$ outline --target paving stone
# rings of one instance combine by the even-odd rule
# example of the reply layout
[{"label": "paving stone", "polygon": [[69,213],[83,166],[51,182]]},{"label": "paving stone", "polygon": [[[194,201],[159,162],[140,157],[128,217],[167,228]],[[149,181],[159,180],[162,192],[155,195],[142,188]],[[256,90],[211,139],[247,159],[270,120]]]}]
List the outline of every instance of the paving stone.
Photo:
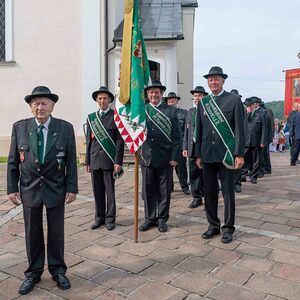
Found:
[{"label": "paving stone", "polygon": [[141,299],[146,300],[150,300],[157,299],[157,294],[159,290],[159,298],[160,300],[179,299],[184,299],[187,293],[183,291],[177,289],[168,285],[152,281],[147,283],[143,286],[137,290],[133,292],[130,296],[132,299],[141,300]]},{"label": "paving stone", "polygon": [[13,277],[10,277],[0,282],[0,299],[3,300],[9,300],[17,298],[20,296],[18,293],[19,288],[22,282],[22,281]]},{"label": "paving stone", "polygon": [[114,267],[119,268],[132,273],[138,273],[144,270],[150,266],[155,262],[149,259],[140,257],[125,253],[118,253],[114,255],[107,258],[106,257],[105,263]]},{"label": "paving stone", "polygon": [[70,224],[69,225],[66,221],[65,226],[65,236],[70,236],[83,231],[85,230],[79,226]]},{"label": "paving stone", "polygon": [[148,258],[158,262],[164,263],[169,265],[174,266],[176,265],[183,260],[189,255],[187,254],[183,254],[183,252],[178,250],[158,249],[157,251],[153,252],[149,255],[146,257]]},{"label": "paving stone", "polygon": [[227,250],[233,250],[237,248],[241,243],[240,241],[236,240],[236,236],[234,234],[234,238],[232,242],[230,243],[222,243],[220,239],[215,238],[210,240],[207,245],[212,246],[210,247],[215,247]]},{"label": "paving stone", "polygon": [[184,272],[181,270],[162,263],[156,263],[142,272],[141,275],[150,279],[152,279],[158,282],[161,282],[168,283],[173,280]]},{"label": "paving stone", "polygon": [[297,253],[300,253],[300,243],[299,241],[293,242],[295,241],[289,241],[277,239],[272,240],[267,246],[271,248],[277,249],[284,250]]},{"label": "paving stone", "polygon": [[186,242],[186,243],[178,248],[177,251],[179,253],[187,255],[199,256],[200,257],[204,256],[213,250],[214,248],[206,244],[201,244],[189,242]]},{"label": "paving stone", "polygon": [[244,268],[250,270],[254,272],[265,272],[265,273],[269,272],[274,264],[274,262],[270,261],[271,260],[259,258],[254,256],[245,255],[239,259],[235,264],[235,266],[242,268]]},{"label": "paving stone", "polygon": [[[139,233],[138,237],[138,241],[141,242],[145,242],[152,241],[159,237],[160,235],[156,227],[153,228],[145,232],[143,232]],[[134,238],[134,232],[131,226],[130,229],[123,233],[119,233],[121,234],[123,238],[133,240]]]},{"label": "paving stone", "polygon": [[121,236],[111,235],[109,234],[101,238],[94,241],[93,242],[93,243],[104,246],[104,247],[108,247],[108,248],[117,246],[121,244],[127,240],[123,237]]},{"label": "paving stone", "polygon": [[48,291],[43,290],[39,288],[33,288],[35,289],[28,294],[23,296],[17,299],[28,300],[61,300],[66,299],[61,297],[60,297],[51,293]]},{"label": "paving stone", "polygon": [[275,223],[282,224],[286,224],[289,220],[288,218],[279,216],[274,216],[266,215],[262,217],[261,220],[265,222]]},{"label": "paving stone", "polygon": [[272,276],[285,279],[296,282],[300,283],[300,267],[288,264],[276,264],[272,269],[271,274],[270,272],[271,276]]},{"label": "paving stone", "polygon": [[8,223],[10,224],[5,227],[6,232],[11,234],[14,235],[18,235],[24,232],[25,231],[24,224],[18,223]]},{"label": "paving stone", "polygon": [[94,283],[90,281],[78,278],[76,279],[71,281],[72,287],[73,288],[66,290],[62,290],[58,288],[53,291],[53,293],[65,299],[69,299],[71,300],[76,299],[80,300],[85,299],[93,299],[98,296],[101,295],[107,291],[107,289]]},{"label": "paving stone", "polygon": [[119,251],[123,251],[130,254],[143,257],[157,250],[157,246],[152,243],[147,242],[143,242],[135,243],[135,242],[131,240],[127,240],[122,244],[115,248],[119,250]]},{"label": "paving stone", "polygon": [[93,217],[89,216],[84,216],[86,217],[81,216],[79,219],[77,215],[74,216],[74,214],[72,211],[72,216],[67,219],[67,221],[69,224],[78,225],[79,225],[79,226],[87,223],[91,223],[91,222],[93,219]]},{"label": "paving stone", "polygon": [[123,279],[128,276],[128,272],[126,272],[126,271],[114,268],[111,268],[91,278],[92,282],[96,283],[108,288],[111,288],[116,285]]},{"label": "paving stone", "polygon": [[241,256],[241,254],[227,250],[226,250],[215,248],[215,249],[206,255],[205,258],[213,261],[225,263],[232,264],[238,260]]},{"label": "paving stone", "polygon": [[240,234],[235,238],[239,241],[247,242],[248,243],[262,246],[267,245],[271,240],[272,242],[273,238],[265,236],[260,235],[256,233],[248,233],[244,232]]},{"label": "paving stone", "polygon": [[285,234],[289,232],[292,228],[291,226],[287,225],[283,225],[279,224],[271,223],[266,222],[260,226],[260,229],[265,230],[273,231],[279,233]]},{"label": "paving stone", "polygon": [[283,300],[283,298],[279,297],[281,298],[274,296],[269,295],[263,300]]},{"label": "paving stone", "polygon": [[265,294],[250,290],[243,287],[236,286],[232,284],[224,282],[219,285],[210,291],[207,295],[209,298],[216,300],[247,300],[264,300],[266,295]]},{"label": "paving stone", "polygon": [[246,283],[253,273],[233,266],[225,266],[219,268],[212,273],[211,276],[216,279],[220,281],[228,282],[234,284],[242,286]]},{"label": "paving stone", "polygon": [[121,293],[122,294],[128,295],[132,292],[145,284],[148,280],[145,278],[138,276],[130,274],[127,275],[127,276],[113,286],[112,289]]},{"label": "paving stone", "polygon": [[187,300],[197,300],[208,299],[206,298],[205,298],[196,294],[189,294],[187,298],[184,299]]},{"label": "paving stone", "polygon": [[16,254],[24,250],[25,246],[25,242],[24,239],[18,238],[6,243],[1,245],[1,248],[7,251],[8,252],[14,253]]},{"label": "paving stone", "polygon": [[300,254],[298,254],[291,252],[280,250],[275,249],[275,250],[272,251],[268,258],[268,259],[283,263],[291,264],[296,266],[300,267]]},{"label": "paving stone", "polygon": [[186,243],[183,239],[175,238],[160,237],[154,241],[148,242],[152,245],[158,249],[158,248],[165,249],[173,250],[178,249],[178,248]]},{"label": "paving stone", "polygon": [[20,263],[16,265],[12,266],[8,268],[3,269],[4,272],[18,278],[22,280],[25,278],[24,272],[28,267],[28,262],[26,261],[21,263]]},{"label": "paving stone", "polygon": [[27,259],[26,258],[16,254],[11,253],[7,253],[0,256],[0,270],[2,270],[9,267],[16,265],[25,261],[27,261]]},{"label": "paving stone", "polygon": [[186,272],[181,276],[177,278],[173,281],[170,283],[174,286],[202,296],[206,294],[208,292],[218,284],[218,281],[214,279],[209,278],[200,274],[193,273],[189,272]]},{"label": "paving stone", "polygon": [[68,267],[71,267],[78,264],[83,261],[83,258],[79,256],[75,255],[65,252],[64,255],[65,262]]},{"label": "paving stone", "polygon": [[81,263],[74,266],[68,269],[69,271],[70,272],[76,275],[85,279],[89,279],[94,276],[101,273],[107,269],[108,269],[108,266],[104,264],[89,260],[86,259],[86,260]]},{"label": "paving stone", "polygon": [[242,244],[238,246],[235,250],[236,252],[244,254],[256,256],[262,258],[266,257],[272,250],[272,249],[249,244],[250,243],[242,243]]},{"label": "paving stone", "polygon": [[240,226],[244,226],[248,227],[255,228],[259,227],[260,225],[264,223],[264,222],[260,220],[252,219],[241,217],[237,217],[235,221],[235,223],[239,225]]},{"label": "paving stone", "polygon": [[246,286],[265,293],[268,294],[284,298],[291,300],[299,300],[300,288],[300,284],[290,281],[273,277],[267,275],[261,274],[256,274],[251,277],[251,279],[247,282]]},{"label": "paving stone", "polygon": [[205,275],[209,273],[218,267],[219,265],[218,263],[205,259],[198,257],[193,256],[189,256],[184,260],[176,266],[177,268],[192,272],[201,274]]},{"label": "paving stone", "polygon": [[96,230],[86,229],[88,230],[83,230],[79,232],[72,235],[72,237],[78,240],[83,241],[91,242],[100,238],[106,236],[107,233],[105,232],[101,232],[100,230]]},{"label": "paving stone", "polygon": [[132,299],[117,292],[109,290],[105,293],[93,299],[96,300],[117,300]]},{"label": "paving stone", "polygon": [[75,253],[79,251],[84,249],[90,245],[89,242],[85,241],[79,240],[76,239],[71,242],[66,244],[65,247],[65,251],[72,253]]},{"label": "paving stone", "polygon": [[78,252],[77,251],[77,255],[85,257],[89,259],[98,261],[102,261],[108,258],[109,257],[116,255],[118,252],[117,250],[110,248],[105,247],[98,245],[91,245],[93,246],[88,246],[88,247]]},{"label": "paving stone", "polygon": [[10,277],[11,276],[7,274],[0,271],[0,282]]}]

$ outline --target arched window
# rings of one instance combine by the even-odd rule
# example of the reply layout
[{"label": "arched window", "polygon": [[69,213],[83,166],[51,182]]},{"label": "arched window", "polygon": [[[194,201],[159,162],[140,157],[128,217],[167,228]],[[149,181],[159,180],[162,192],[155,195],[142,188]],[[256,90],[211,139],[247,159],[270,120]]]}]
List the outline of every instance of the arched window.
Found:
[{"label": "arched window", "polygon": [[160,63],[154,62],[156,61],[148,60],[149,64],[150,72],[150,76],[152,81],[155,80],[160,80]]}]

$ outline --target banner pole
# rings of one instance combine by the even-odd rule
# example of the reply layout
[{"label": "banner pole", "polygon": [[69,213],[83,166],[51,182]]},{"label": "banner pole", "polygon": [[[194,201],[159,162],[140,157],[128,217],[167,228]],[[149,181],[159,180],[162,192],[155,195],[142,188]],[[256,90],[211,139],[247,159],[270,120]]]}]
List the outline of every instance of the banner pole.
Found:
[{"label": "banner pole", "polygon": [[139,183],[138,164],[138,153],[136,150],[134,158],[135,180],[134,199],[134,237],[135,243],[138,243],[138,191]]}]

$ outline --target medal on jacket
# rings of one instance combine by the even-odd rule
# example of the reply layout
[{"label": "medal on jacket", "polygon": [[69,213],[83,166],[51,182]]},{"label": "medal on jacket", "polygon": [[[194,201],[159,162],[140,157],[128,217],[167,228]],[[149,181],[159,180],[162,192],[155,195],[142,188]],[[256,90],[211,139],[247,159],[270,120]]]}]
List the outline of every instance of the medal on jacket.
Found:
[{"label": "medal on jacket", "polygon": [[93,140],[95,137],[93,132],[91,132],[91,139]]},{"label": "medal on jacket", "polygon": [[20,151],[19,153],[20,157],[20,161],[23,162],[24,162],[25,158],[24,151]]},{"label": "medal on jacket", "polygon": [[61,170],[61,166],[63,158],[64,156],[65,158],[65,153],[63,152],[58,152],[56,156],[58,165],[58,169],[59,171]]}]

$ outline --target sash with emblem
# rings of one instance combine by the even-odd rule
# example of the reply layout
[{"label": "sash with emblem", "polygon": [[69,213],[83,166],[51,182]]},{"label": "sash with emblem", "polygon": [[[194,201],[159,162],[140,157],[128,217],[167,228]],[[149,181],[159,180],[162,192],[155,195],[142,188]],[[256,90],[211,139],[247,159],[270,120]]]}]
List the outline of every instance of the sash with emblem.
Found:
[{"label": "sash with emblem", "polygon": [[171,122],[168,117],[164,114],[158,109],[152,105],[148,103],[145,107],[146,114],[148,117],[156,126],[163,134],[164,137],[170,142],[172,142],[171,132],[172,130],[172,126]]},{"label": "sash with emblem", "polygon": [[223,159],[223,163],[226,168],[230,169],[234,169],[234,157],[235,141],[235,137],[233,132],[227,120],[224,115],[215,101],[215,97],[212,95],[208,95],[201,100],[201,104],[203,107],[204,111],[208,118],[220,137],[227,150]]},{"label": "sash with emblem", "polygon": [[[116,146],[114,142],[106,130],[100,119],[99,111],[98,111],[88,115],[88,121],[91,129],[94,136],[105,152],[114,164],[114,162],[116,151]],[[114,174],[115,179],[120,177],[123,173],[123,169],[121,169],[121,171],[117,173],[119,174]]]}]

